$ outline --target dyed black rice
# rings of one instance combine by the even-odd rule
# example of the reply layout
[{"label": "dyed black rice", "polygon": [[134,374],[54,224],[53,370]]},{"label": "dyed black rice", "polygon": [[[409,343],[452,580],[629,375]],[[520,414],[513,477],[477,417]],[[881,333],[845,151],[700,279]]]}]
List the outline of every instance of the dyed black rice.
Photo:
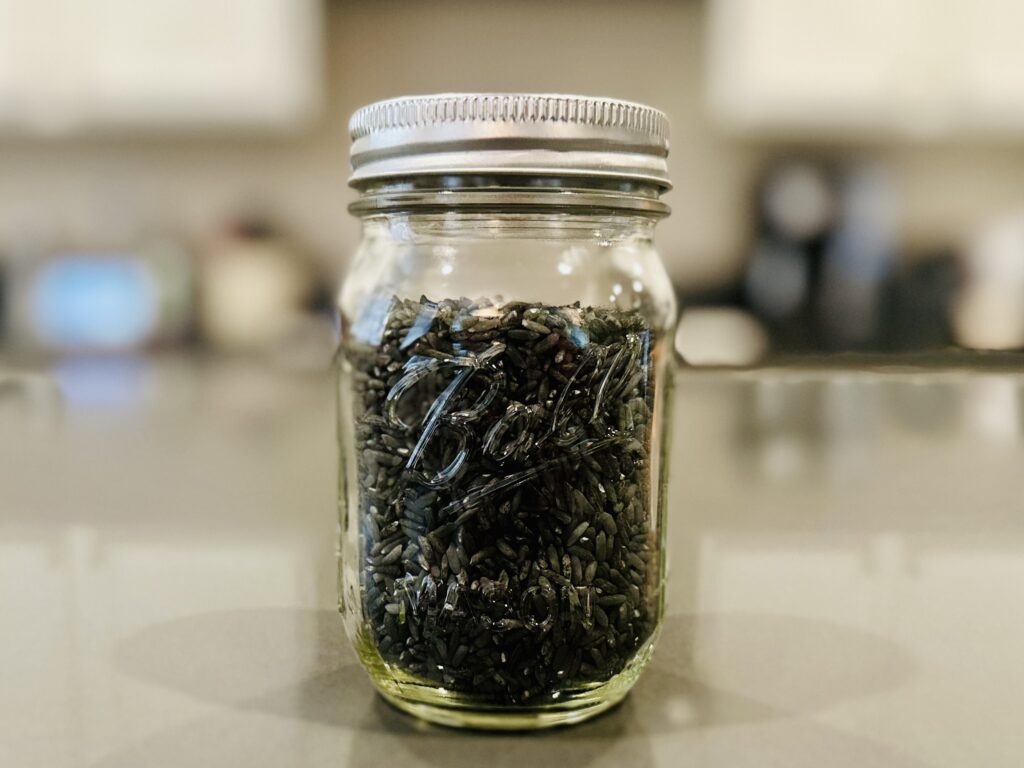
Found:
[{"label": "dyed black rice", "polygon": [[348,340],[343,350],[354,386],[363,611],[373,643],[386,663],[454,691],[472,693],[495,703],[532,703],[552,691],[609,678],[620,672],[653,633],[660,608],[661,565],[651,506],[652,338],[639,312],[577,306],[553,307],[517,302],[499,306],[466,300],[395,300],[388,305],[379,339]]}]

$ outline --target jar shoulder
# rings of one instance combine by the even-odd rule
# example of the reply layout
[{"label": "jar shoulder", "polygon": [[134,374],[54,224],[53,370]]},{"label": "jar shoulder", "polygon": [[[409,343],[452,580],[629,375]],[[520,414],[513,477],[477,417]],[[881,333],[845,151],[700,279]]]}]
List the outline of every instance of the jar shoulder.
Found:
[{"label": "jar shoulder", "polygon": [[640,311],[653,330],[668,330],[674,322],[676,311],[675,293],[652,238],[626,236],[613,238],[493,237],[482,234],[474,237],[396,239],[371,230],[361,241],[339,291],[339,308],[344,319],[352,323],[392,297],[438,301],[462,297],[488,300],[499,306],[506,302],[527,302],[555,306],[578,305]]}]

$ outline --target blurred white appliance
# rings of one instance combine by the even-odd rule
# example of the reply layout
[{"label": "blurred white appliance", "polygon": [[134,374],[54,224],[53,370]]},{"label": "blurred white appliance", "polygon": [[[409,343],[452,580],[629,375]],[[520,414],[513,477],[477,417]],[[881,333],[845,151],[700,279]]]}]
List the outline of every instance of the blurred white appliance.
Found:
[{"label": "blurred white appliance", "polygon": [[316,0],[19,0],[0,0],[0,132],[61,135],[109,130],[230,128],[284,132],[304,126],[319,110],[321,97],[320,50],[322,3]]},{"label": "blurred white appliance", "polygon": [[309,305],[315,289],[315,277],[310,265],[292,244],[259,225],[241,225],[233,232],[214,243],[203,256],[199,268],[198,330],[206,342],[219,349],[241,351],[266,350],[293,340],[295,332],[305,327],[309,314]]},{"label": "blurred white appliance", "polygon": [[1024,210],[995,218],[982,229],[968,246],[965,262],[966,279],[954,308],[953,318],[954,332],[958,343],[967,348],[990,350],[1018,350],[1024,348]]}]

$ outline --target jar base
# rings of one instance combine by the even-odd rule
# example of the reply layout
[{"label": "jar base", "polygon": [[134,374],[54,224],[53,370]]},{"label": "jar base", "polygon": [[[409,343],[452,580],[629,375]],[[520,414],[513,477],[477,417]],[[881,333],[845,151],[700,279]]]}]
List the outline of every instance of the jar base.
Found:
[{"label": "jar base", "polygon": [[449,727],[469,729],[510,731],[536,730],[580,723],[613,708],[622,701],[637,680],[650,659],[654,647],[653,637],[623,670],[605,682],[587,684],[573,688],[563,689],[536,704],[498,705],[484,704],[473,696],[446,690],[433,684],[422,683],[414,678],[371,663],[366,666],[372,682],[385,701],[400,711],[429,722]]},{"label": "jar base", "polygon": [[573,709],[554,709],[549,707],[469,708],[458,707],[443,701],[429,702],[413,700],[387,692],[378,685],[377,690],[388,704],[405,713],[428,722],[448,727],[477,730],[508,731],[538,730],[579,723],[596,716],[614,707],[621,702],[626,694],[625,690],[615,698],[607,696],[601,697],[592,702],[577,702]]}]

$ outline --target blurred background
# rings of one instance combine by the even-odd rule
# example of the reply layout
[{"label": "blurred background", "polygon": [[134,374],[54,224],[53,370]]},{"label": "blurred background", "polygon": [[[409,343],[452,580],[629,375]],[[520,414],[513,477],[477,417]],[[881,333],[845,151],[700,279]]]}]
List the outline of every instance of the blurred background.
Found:
[{"label": "blurred background", "polygon": [[1024,346],[1024,51],[1018,42],[1024,8],[1011,0],[950,0],[938,14],[927,0],[835,0],[810,4],[792,0],[575,0],[571,2],[242,0],[211,3],[194,0],[0,0],[0,348],[17,355],[199,348],[283,352],[298,360],[314,360],[330,342],[329,300],[357,237],[357,224],[348,214],[346,116],[366,102],[397,95],[448,90],[547,91],[606,95],[650,103],[667,111],[673,125],[671,216],[659,229],[660,246],[685,307],[678,348],[693,365],[739,365],[844,352],[958,360],[998,365]]}]

